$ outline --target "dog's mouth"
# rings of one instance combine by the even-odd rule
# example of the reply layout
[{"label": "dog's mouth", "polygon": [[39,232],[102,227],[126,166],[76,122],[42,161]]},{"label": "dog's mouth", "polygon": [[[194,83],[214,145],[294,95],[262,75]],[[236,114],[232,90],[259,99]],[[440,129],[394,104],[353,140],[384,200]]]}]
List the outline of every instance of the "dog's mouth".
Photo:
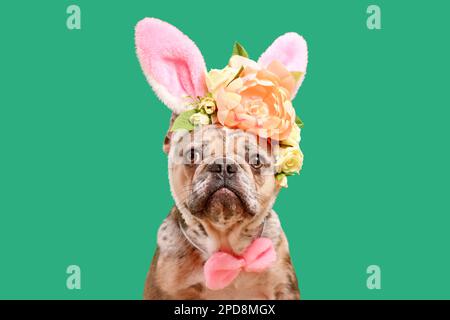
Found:
[{"label": "dog's mouth", "polygon": [[207,201],[208,203],[216,201],[219,201],[224,203],[231,202],[229,203],[235,202],[239,202],[241,205],[243,202],[237,193],[233,190],[227,187],[220,187],[217,191],[213,192],[212,192]]},{"label": "dog's mouth", "polygon": [[218,215],[218,214],[224,217],[229,217],[243,214],[245,210],[245,202],[241,198],[237,192],[232,189],[228,187],[220,187],[219,189],[211,193],[207,200],[205,204],[205,211],[209,217],[214,217]]},{"label": "dog's mouth", "polygon": [[191,202],[189,208],[191,212],[196,215],[214,215],[220,212],[224,215],[228,216],[235,215],[242,215],[246,213],[252,216],[255,214],[246,199],[248,198],[243,192],[229,184],[220,184],[214,188],[210,188],[209,192],[201,194],[196,194]]}]

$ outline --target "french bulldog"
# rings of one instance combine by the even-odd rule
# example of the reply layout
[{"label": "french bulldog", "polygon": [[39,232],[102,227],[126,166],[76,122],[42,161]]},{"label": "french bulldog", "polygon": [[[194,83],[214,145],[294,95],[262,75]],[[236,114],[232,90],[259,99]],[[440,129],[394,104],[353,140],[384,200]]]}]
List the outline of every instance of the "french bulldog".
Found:
[{"label": "french bulldog", "polygon": [[[272,208],[280,189],[274,176],[275,156],[278,145],[269,139],[264,139],[249,132],[213,124],[200,126],[191,131],[182,130],[174,131],[170,130],[177,116],[188,109],[188,97],[196,97],[205,95],[204,77],[206,70],[202,55],[193,42],[173,26],[157,19],[146,18],[136,25],[136,44],[138,58],[148,81],[158,96],[173,112],[163,147],[168,156],[168,172],[171,191],[175,204],[159,228],[156,249],[145,284],[144,299],[299,299],[300,295],[295,271],[290,256],[288,243],[277,214]],[[240,272],[230,284],[220,289],[212,289],[205,285],[204,267],[207,261],[216,251],[225,252],[233,256],[241,256],[254,240],[260,238],[269,239],[277,257],[268,268],[258,272]],[[299,44],[293,43],[290,47],[291,38],[280,38],[265,53],[284,59],[300,59],[306,69],[306,50],[285,52]]]}]

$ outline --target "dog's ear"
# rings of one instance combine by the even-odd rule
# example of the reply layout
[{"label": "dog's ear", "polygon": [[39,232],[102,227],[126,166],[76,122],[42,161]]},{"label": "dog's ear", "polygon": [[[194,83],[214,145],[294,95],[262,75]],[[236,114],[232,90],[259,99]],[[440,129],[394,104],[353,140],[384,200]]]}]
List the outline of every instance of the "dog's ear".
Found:
[{"label": "dog's ear", "polygon": [[173,112],[170,119],[169,128],[164,139],[163,146],[163,151],[167,154],[169,154],[171,141],[173,132],[172,133],[171,128],[172,126],[174,121],[178,115],[174,113]]},{"label": "dog's ear", "polygon": [[266,67],[274,61],[279,61],[291,72],[299,72],[302,74],[297,74],[298,78],[297,85],[291,97],[293,99],[296,95],[298,89],[302,83],[306,72],[308,60],[307,44],[303,37],[296,33],[290,32],[279,37],[273,42],[259,58],[258,63],[264,67]]},{"label": "dog's ear", "polygon": [[174,112],[178,114],[189,109],[188,103],[192,101],[189,97],[194,98],[198,96],[204,96],[206,92],[205,76],[206,72],[206,66],[202,55],[195,43],[175,27],[163,21],[153,18],[145,18],[138,23],[135,29],[135,40],[138,59],[145,75],[148,81],[158,97]]}]

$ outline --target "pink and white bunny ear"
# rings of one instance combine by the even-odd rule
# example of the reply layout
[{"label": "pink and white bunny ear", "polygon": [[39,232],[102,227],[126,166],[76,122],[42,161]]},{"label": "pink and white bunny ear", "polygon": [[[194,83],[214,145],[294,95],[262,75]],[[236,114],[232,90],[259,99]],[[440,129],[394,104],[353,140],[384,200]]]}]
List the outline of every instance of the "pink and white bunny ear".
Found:
[{"label": "pink and white bunny ear", "polygon": [[291,72],[301,72],[302,74],[293,93],[291,98],[293,99],[304,79],[306,72],[308,60],[307,44],[303,37],[296,33],[290,32],[278,37],[266,50],[259,58],[258,62],[261,66],[266,67],[273,61],[279,61]]},{"label": "pink and white bunny ear", "polygon": [[163,21],[153,18],[145,18],[138,23],[135,29],[135,40],[137,53],[141,66],[146,77],[156,94],[172,111],[178,114],[189,109],[188,103],[192,101],[189,97],[205,96],[206,90],[205,80],[206,68],[202,54],[194,42],[175,27]]}]

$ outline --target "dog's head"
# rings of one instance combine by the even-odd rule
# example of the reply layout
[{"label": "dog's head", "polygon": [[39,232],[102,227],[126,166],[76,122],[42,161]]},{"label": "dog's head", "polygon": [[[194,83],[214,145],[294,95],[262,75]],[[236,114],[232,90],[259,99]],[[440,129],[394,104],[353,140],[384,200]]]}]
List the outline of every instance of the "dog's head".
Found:
[{"label": "dog's head", "polygon": [[[255,219],[269,212],[279,191],[274,174],[275,155],[279,146],[271,137],[261,138],[245,128],[235,129],[214,124],[195,127],[192,131],[181,130],[173,132],[169,130],[164,143],[164,149],[169,155],[169,174],[172,193],[178,207],[184,214],[222,224],[227,221],[239,221]],[[171,124],[177,116],[191,109],[193,100],[208,95],[205,77],[207,71],[203,57],[196,45],[175,27],[158,19],[146,18],[136,25],[136,47],[139,60],[148,81],[158,96],[173,112]],[[261,87],[245,91],[249,102],[244,106],[251,112],[259,113],[267,111],[265,129],[272,130],[272,126],[281,127],[288,122],[292,123],[295,111],[281,119],[269,116],[276,108],[284,109],[283,102],[290,103],[302,82],[306,71],[307,59],[306,41],[296,33],[287,33],[277,39],[260,57],[257,64],[279,75],[274,81],[272,72],[260,73],[252,83],[256,83]],[[290,89],[276,93],[267,91],[263,88],[274,84]],[[236,120],[235,116],[225,116],[225,121],[232,123]],[[271,107],[264,109],[266,100],[272,100]],[[252,125],[260,126],[256,120]],[[284,68],[278,68],[277,62]]]},{"label": "dog's head", "polygon": [[247,132],[239,130],[233,130],[213,125],[209,125],[190,132],[179,132],[172,136],[169,151],[169,175],[172,192],[179,209],[203,219],[208,219],[212,222],[222,225],[256,217],[261,214],[267,213],[271,208],[279,189],[275,181],[274,170],[275,162],[274,151],[278,146]]}]

